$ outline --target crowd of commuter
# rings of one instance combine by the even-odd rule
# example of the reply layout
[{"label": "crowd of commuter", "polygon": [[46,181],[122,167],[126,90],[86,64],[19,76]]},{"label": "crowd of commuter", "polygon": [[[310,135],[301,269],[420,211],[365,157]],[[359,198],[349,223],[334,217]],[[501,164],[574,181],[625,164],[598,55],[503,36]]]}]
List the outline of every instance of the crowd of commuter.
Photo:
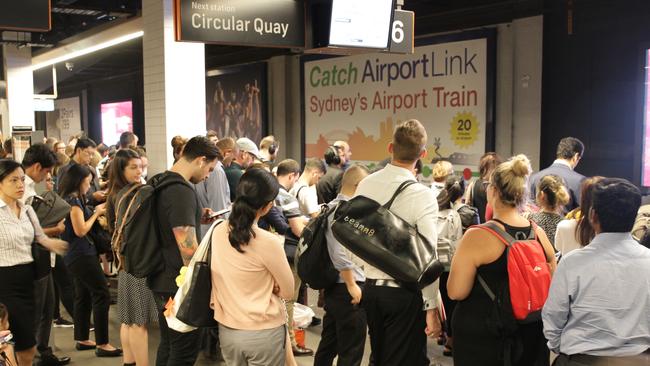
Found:
[{"label": "crowd of commuter", "polygon": [[[148,330],[156,323],[160,333],[155,365],[194,365],[203,346],[230,365],[296,365],[295,357],[314,356],[314,365],[360,365],[366,352],[374,365],[428,365],[427,336],[435,339],[456,366],[497,365],[650,365],[650,249],[644,247],[649,220],[644,220],[640,190],[622,178],[585,177],[574,171],[585,152],[581,141],[568,136],[558,143],[555,163],[534,174],[527,156],[517,155],[505,160],[491,151],[478,160],[478,178],[468,181],[456,175],[451,161],[433,160],[432,183],[413,184],[395,197],[394,192],[406,182],[420,179],[428,138],[422,123],[412,119],[397,125],[387,151],[391,156],[373,172],[352,161],[352,150],[345,141],[335,141],[320,157],[307,157],[303,165],[293,159],[279,160],[280,142],[270,135],[257,143],[247,138],[220,138],[211,130],[204,136],[172,138],[173,163],[168,170],[149,177],[147,153],[133,133],[124,132],[116,146],[107,146],[80,135],[66,143],[50,138],[29,148],[18,163],[6,143],[0,161],[0,339],[11,332],[12,342],[0,342],[0,349],[7,365],[65,365],[72,359],[52,353],[49,336],[53,326],[73,327],[76,350],[93,350],[98,357],[122,357],[124,365],[149,365]],[[346,248],[331,232],[335,214],[330,212],[325,236],[329,258],[338,273],[336,283],[320,292],[318,302],[324,309],[321,338],[317,350],[306,348],[293,322],[298,303],[308,305],[306,287],[299,278],[295,259],[299,241],[310,220],[356,196],[364,196],[383,204],[393,198],[390,211],[415,227],[423,238],[437,245],[437,256],[445,268],[439,280],[420,289],[415,283],[402,283]],[[168,325],[169,309],[179,287],[179,277],[207,233],[211,233],[211,282],[210,304],[219,328],[181,332]],[[143,278],[128,271],[120,238],[128,195],[147,184],[155,188],[153,227],[159,241],[160,269]],[[530,291],[546,301],[522,321],[509,302],[518,285],[512,282],[515,246],[527,241],[536,244],[527,248],[542,259],[533,271],[549,278],[532,280]],[[121,349],[109,343],[110,279],[116,278]],[[364,350],[368,335],[371,350]],[[60,302],[70,318],[66,321]]]}]

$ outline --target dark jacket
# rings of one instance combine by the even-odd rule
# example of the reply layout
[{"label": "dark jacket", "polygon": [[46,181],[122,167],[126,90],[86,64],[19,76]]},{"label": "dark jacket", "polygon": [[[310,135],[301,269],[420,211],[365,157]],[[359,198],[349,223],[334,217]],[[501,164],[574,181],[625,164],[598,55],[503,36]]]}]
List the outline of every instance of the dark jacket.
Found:
[{"label": "dark jacket", "polygon": [[555,163],[550,166],[536,173],[531,176],[530,181],[531,196],[534,200],[536,193],[536,186],[543,177],[547,175],[554,175],[558,176],[564,180],[565,185],[569,192],[570,198],[570,202],[564,207],[568,212],[579,206],[580,200],[580,194],[581,184],[585,177],[571,169],[570,167],[560,163]]},{"label": "dark jacket", "polygon": [[341,182],[343,174],[343,170],[338,167],[339,166],[331,165],[327,167],[327,171],[325,175],[321,177],[316,187],[318,199],[319,204],[329,203],[337,197],[340,190]]}]

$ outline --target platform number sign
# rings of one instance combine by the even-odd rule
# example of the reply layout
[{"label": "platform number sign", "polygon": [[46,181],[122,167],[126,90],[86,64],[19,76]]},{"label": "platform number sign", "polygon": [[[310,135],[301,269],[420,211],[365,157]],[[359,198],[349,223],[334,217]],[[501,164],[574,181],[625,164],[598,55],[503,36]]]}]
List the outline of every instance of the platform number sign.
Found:
[{"label": "platform number sign", "polygon": [[388,51],[389,53],[410,54],[414,52],[414,11],[395,10],[393,20],[391,27],[390,40]]}]

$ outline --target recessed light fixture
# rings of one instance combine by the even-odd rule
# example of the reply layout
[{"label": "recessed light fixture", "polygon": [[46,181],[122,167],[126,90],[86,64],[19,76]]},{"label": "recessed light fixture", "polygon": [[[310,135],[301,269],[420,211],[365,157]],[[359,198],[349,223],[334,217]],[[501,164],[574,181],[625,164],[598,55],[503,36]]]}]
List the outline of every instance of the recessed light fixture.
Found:
[{"label": "recessed light fixture", "polygon": [[32,70],[36,70],[52,65],[85,55],[107,48],[132,40],[143,36],[144,31],[139,31],[133,33],[124,35],[105,42],[101,43],[76,51],[48,60],[32,66]]}]

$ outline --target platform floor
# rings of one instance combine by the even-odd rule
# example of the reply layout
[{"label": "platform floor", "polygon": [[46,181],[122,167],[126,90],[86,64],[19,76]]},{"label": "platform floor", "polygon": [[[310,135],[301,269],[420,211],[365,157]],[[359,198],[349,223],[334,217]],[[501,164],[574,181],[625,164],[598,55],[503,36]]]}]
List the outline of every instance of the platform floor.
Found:
[{"label": "platform floor", "polygon": [[[68,356],[72,358],[71,365],[96,366],[113,366],[122,365],[122,358],[96,358],[93,351],[77,351],[74,349],[73,334],[73,328],[53,328],[52,341],[55,348],[55,353],[59,356]],[[429,340],[428,347],[428,351],[431,361],[431,366],[452,366],[453,362],[451,358],[442,356],[442,346],[438,346],[433,340]],[[120,345],[119,336],[119,325],[117,309],[116,305],[112,305],[110,311],[110,331],[109,335],[111,344],[118,346]],[[306,342],[307,346],[315,350],[317,348],[322,328],[320,325],[308,328],[306,332]],[[159,339],[157,326],[149,331],[149,344],[150,364],[155,365],[155,354]],[[202,355],[200,355],[196,365],[225,365],[225,363],[212,361]],[[299,366],[309,366],[313,365],[313,357],[299,357],[297,360]],[[370,346],[367,340],[365,351],[363,365],[368,365],[368,358],[370,354]],[[318,316],[322,318],[323,310],[315,306],[315,304],[310,304]],[[317,293],[309,294],[310,301],[317,298]]]}]

